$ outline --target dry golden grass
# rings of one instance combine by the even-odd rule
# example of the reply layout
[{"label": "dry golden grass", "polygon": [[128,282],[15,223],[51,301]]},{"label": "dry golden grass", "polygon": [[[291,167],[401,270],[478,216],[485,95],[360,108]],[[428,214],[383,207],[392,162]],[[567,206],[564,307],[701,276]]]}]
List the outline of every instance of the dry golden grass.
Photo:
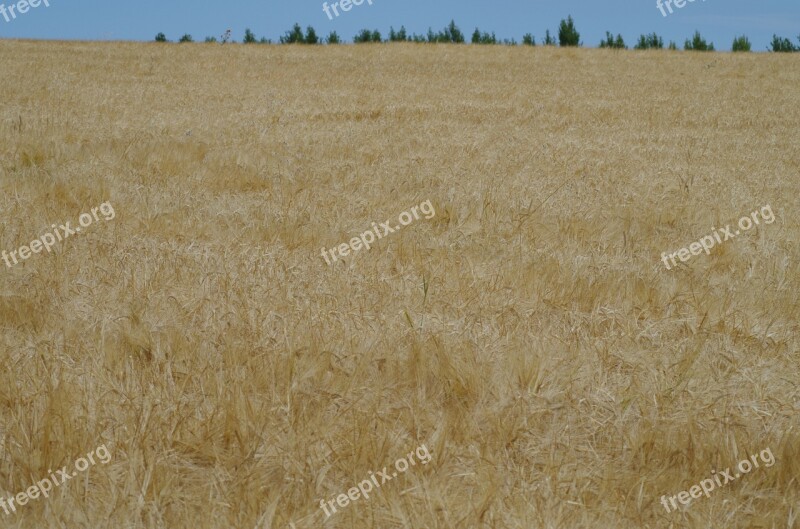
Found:
[{"label": "dry golden grass", "polygon": [[[796,528],[800,522],[799,270],[800,72],[797,56],[416,45],[322,47],[0,42],[0,208],[0,250],[11,251],[108,199],[117,215],[9,270],[0,261],[0,494],[13,495],[105,442],[114,459],[0,519],[2,528],[283,528],[293,521],[297,528]],[[318,500],[332,498],[424,443],[434,458],[324,521]],[[667,272],[659,258],[768,203],[778,218]],[[437,212],[331,267],[319,253],[429,198]],[[768,446],[778,460],[669,515],[658,498],[672,495]]]}]

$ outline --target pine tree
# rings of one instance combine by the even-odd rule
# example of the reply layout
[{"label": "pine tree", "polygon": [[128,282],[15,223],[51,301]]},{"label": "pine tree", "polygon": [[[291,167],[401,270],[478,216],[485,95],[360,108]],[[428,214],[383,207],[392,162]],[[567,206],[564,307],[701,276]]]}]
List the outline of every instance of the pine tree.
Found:
[{"label": "pine tree", "polygon": [[561,20],[558,33],[559,43],[561,47],[570,46],[580,46],[580,35],[576,29],[571,15],[565,20]]},{"label": "pine tree", "polygon": [[740,37],[736,37],[733,42],[732,47],[733,52],[751,52],[751,44],[749,40],[745,35]]},{"label": "pine tree", "polygon": [[319,44],[319,40],[313,27],[308,26],[305,38],[305,44]]},{"label": "pine tree", "polygon": [[301,26],[297,23],[295,23],[292,29],[285,34],[284,36],[280,37],[280,44],[305,43],[305,38],[303,34]]}]

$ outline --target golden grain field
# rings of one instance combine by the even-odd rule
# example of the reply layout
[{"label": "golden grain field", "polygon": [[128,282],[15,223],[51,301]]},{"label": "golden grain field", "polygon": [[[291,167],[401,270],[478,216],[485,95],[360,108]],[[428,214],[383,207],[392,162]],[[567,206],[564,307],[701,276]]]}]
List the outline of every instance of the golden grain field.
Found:
[{"label": "golden grain field", "polygon": [[[395,44],[323,47],[2,41],[0,45],[0,250],[10,252],[107,201],[116,214],[13,266],[0,265],[0,496],[10,498],[103,443],[113,457],[1,518],[1,528],[226,529],[305,528],[448,529],[694,528],[793,529],[800,527],[800,329],[797,291],[800,286],[800,63],[795,55]],[[667,271],[660,254],[671,253],[769,203],[776,218]],[[328,266],[319,254],[428,199],[436,212]],[[659,502],[769,447],[776,460],[670,513]],[[320,507],[424,444],[432,457],[328,517]]]}]

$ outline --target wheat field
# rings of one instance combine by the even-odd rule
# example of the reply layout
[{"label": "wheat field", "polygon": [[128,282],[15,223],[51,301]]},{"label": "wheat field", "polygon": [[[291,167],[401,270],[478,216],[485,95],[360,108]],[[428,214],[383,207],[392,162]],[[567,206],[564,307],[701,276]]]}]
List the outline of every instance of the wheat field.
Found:
[{"label": "wheat field", "polygon": [[[381,528],[730,528],[791,529],[800,527],[800,435],[799,314],[800,62],[791,54],[747,54],[440,45],[270,46],[4,41],[0,43],[0,249],[10,252],[107,201],[117,214],[14,266],[0,265],[0,496],[8,499],[103,443],[113,457],[1,518],[2,528]],[[660,258],[769,204],[776,218],[667,271]],[[769,447],[776,460],[670,513],[659,502]],[[428,199],[436,212],[328,265],[319,254]],[[432,458],[329,516],[319,507],[424,444]]]}]

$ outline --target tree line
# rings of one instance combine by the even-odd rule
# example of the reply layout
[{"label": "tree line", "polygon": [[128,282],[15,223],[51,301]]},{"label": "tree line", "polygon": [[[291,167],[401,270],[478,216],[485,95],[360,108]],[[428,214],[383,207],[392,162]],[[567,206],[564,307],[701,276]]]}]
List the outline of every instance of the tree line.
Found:
[{"label": "tree line", "polygon": [[[363,29],[352,38],[355,44],[364,43],[406,42],[421,43],[465,43],[467,39],[452,19],[450,24],[436,33],[430,27],[426,35],[409,34],[403,25],[397,31],[391,26],[386,38],[377,30]],[[295,23],[278,41],[282,44],[341,44],[343,41],[336,31],[331,31],[326,38],[319,37],[312,26],[307,26],[305,33],[299,24]],[[569,16],[560,22],[557,33],[557,38],[547,30],[541,44],[547,46],[577,47],[583,45],[573,19]],[[516,39],[498,39],[494,33],[482,32],[476,27],[470,39],[472,44],[505,45],[517,45]],[[663,38],[654,33],[647,35],[642,34],[632,48],[639,50],[650,49],[661,49],[665,48]],[[683,46],[683,50],[702,51],[715,51],[714,44],[707,42],[697,30],[692,38],[687,38]],[[769,50],[773,52],[800,52],[800,45],[796,45],[789,39],[774,34]],[[620,33],[615,38],[611,32],[606,31],[606,36],[599,44],[599,48],[629,49]],[[752,46],[747,36],[738,36],[733,39],[732,52],[751,52]],[[246,44],[272,44],[272,40],[263,37],[259,39],[248,27],[245,32],[242,42]],[[214,37],[206,37],[204,43],[235,43],[229,29],[218,39]],[[537,46],[535,37],[528,32],[522,38],[522,45]],[[185,34],[177,41],[183,43],[195,42],[190,34]],[[169,42],[164,33],[158,33],[155,38],[155,42]],[[666,47],[671,50],[678,50],[678,45],[671,40]]]}]

